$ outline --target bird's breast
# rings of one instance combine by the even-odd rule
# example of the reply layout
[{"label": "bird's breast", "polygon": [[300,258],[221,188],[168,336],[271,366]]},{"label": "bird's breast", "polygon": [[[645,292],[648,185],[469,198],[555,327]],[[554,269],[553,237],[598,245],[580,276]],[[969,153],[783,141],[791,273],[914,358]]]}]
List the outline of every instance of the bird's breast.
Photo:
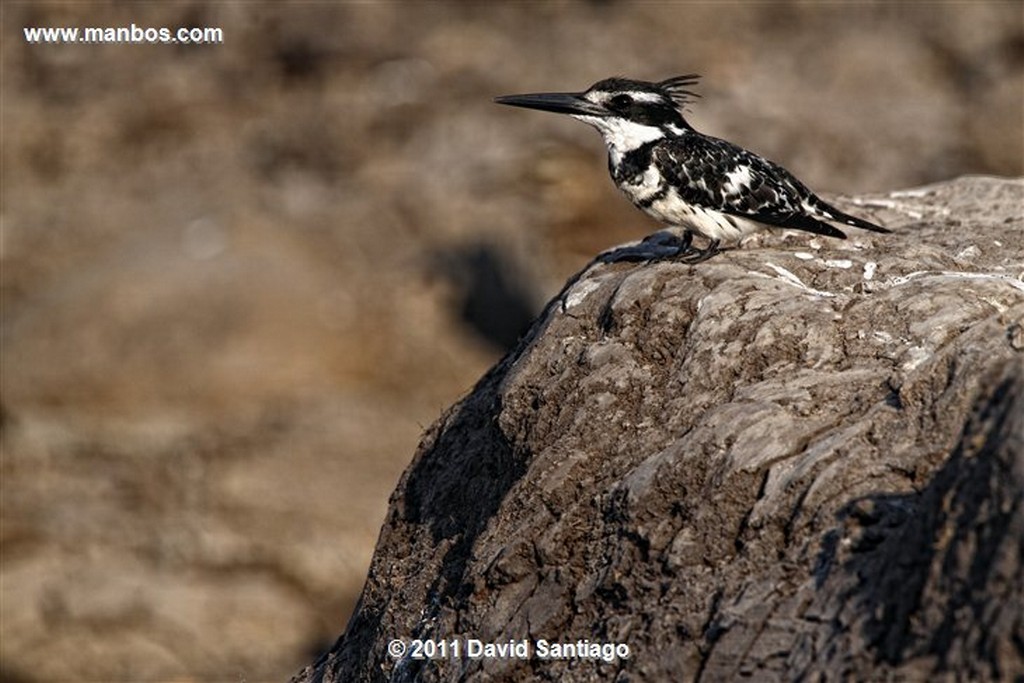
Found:
[{"label": "bird's breast", "polygon": [[618,184],[620,189],[636,204],[642,208],[651,201],[653,197],[663,192],[665,185],[665,180],[656,167],[652,165],[642,170],[638,169],[634,173],[622,178]]}]

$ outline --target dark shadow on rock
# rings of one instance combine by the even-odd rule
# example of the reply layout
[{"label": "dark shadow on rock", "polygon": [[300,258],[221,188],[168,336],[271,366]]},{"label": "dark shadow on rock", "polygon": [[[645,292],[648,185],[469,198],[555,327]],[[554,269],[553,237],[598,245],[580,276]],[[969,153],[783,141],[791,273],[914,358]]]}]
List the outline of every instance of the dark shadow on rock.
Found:
[{"label": "dark shadow on rock", "polygon": [[[836,639],[857,638],[858,634],[844,633],[843,624],[859,624],[859,634],[879,665],[912,675],[946,672],[976,680],[1010,680],[1024,672],[1011,670],[1024,656],[1024,506],[1024,372],[1004,367],[993,379],[991,391],[980,400],[952,455],[918,494],[870,496],[851,502],[838,516],[847,533],[850,558],[840,564],[837,531],[827,534],[817,564],[817,585],[827,593],[831,585],[853,583],[841,594],[845,617],[836,621]],[[912,665],[909,671],[901,667],[915,660],[935,662],[935,672]]]},{"label": "dark shadow on rock", "polygon": [[685,254],[690,253],[692,237],[688,232],[681,236],[669,230],[661,230],[649,235],[639,242],[618,246],[602,253],[592,262],[610,263],[623,262],[650,262],[675,258]]},{"label": "dark shadow on rock", "polygon": [[474,542],[500,507],[508,491],[525,472],[530,456],[528,452],[515,452],[495,422],[501,411],[500,397],[493,389],[464,403],[446,424],[438,439],[409,472],[405,492],[404,522],[431,530],[434,544],[453,541],[441,564],[442,570],[430,592],[436,601],[458,604],[463,600],[468,586],[462,579]]}]

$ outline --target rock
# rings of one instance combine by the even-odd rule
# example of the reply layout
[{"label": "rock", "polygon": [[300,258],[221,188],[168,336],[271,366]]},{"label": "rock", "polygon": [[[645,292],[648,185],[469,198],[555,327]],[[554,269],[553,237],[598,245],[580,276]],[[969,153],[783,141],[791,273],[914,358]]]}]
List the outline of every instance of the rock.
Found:
[{"label": "rock", "polygon": [[[358,608],[337,644],[293,681],[618,680],[1008,680],[1024,674],[1024,359],[1024,181],[976,177],[839,204],[894,229],[894,235],[851,234],[846,242],[778,232],[694,267],[677,263],[595,263],[571,281],[514,349],[430,429],[395,491]],[[628,644],[629,657],[542,659],[539,640]],[[430,660],[389,656],[390,639],[458,642],[461,654]],[[531,657],[468,657],[469,638],[492,644],[527,640]]]}]

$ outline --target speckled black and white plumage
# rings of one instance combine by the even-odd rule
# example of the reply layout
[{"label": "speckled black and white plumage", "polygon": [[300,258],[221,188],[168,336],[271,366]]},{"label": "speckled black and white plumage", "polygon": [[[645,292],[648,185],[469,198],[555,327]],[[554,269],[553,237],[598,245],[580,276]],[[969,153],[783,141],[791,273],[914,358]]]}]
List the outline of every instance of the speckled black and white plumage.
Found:
[{"label": "speckled black and white plumage", "polygon": [[682,111],[697,95],[689,89],[698,79],[692,74],[654,83],[613,77],[599,82],[583,93],[547,93],[497,98],[500,103],[565,113],[591,125],[601,133],[609,150],[609,171],[616,185],[642,210],[668,225],[682,228],[710,240],[709,249],[695,252],[700,260],[716,252],[720,241],[736,241],[749,234],[771,227],[797,229],[840,239],[847,236],[829,222],[885,233],[889,230],[845,213],[823,201],[785,169],[775,163],[724,140],[701,134],[686,122]]},{"label": "speckled black and white plumage", "polygon": [[845,238],[846,234],[824,221],[834,221],[874,231],[887,232],[885,229],[844,213],[824,202],[784,168],[726,141],[689,131],[680,136],[647,143],[625,154],[617,166],[610,165],[610,172],[617,185],[632,199],[635,205],[656,218],[671,225],[682,225],[711,240],[737,239],[761,228],[757,224],[802,230],[832,237]]}]

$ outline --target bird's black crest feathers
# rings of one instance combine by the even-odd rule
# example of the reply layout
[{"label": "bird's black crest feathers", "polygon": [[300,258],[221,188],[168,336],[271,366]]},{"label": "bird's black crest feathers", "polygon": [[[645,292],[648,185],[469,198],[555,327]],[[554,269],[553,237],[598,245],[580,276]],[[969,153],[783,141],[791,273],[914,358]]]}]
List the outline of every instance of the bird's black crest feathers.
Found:
[{"label": "bird's black crest feathers", "polygon": [[689,89],[690,86],[694,86],[700,80],[700,75],[696,74],[688,74],[674,77],[659,82],[656,84],[668,93],[681,112],[685,106],[696,98],[701,98],[699,94]]},{"label": "bird's black crest feathers", "polygon": [[700,78],[699,74],[687,74],[656,82],[651,82],[631,79],[619,76],[608,78],[594,84],[590,89],[610,92],[620,90],[640,90],[667,94],[680,112],[684,110],[685,106],[701,96],[689,88],[697,83]]}]

